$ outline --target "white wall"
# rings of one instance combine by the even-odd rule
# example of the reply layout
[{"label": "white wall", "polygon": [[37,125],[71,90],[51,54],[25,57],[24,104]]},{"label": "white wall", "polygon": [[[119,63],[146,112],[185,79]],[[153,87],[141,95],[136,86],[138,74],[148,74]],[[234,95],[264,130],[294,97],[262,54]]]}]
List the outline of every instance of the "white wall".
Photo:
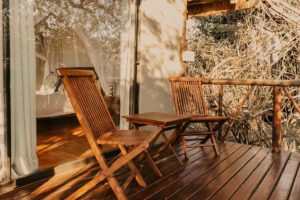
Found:
[{"label": "white wall", "polygon": [[140,112],[158,111],[161,112],[175,112],[173,108],[173,104],[171,96],[171,90],[169,82],[167,78],[170,76],[177,76],[183,72],[179,59],[180,43],[180,32],[182,32],[184,4],[182,0],[142,0],[140,9],[141,15],[139,48],[140,60],[140,75],[141,79],[140,90]]}]

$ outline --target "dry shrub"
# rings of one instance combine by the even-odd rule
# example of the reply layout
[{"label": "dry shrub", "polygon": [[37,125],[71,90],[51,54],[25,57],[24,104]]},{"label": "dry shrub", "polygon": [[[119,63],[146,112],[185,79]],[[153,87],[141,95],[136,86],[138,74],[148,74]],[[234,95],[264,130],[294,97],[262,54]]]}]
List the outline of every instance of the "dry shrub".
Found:
[{"label": "dry shrub", "polygon": [[[187,76],[194,76],[198,75],[202,77],[215,78],[256,79],[282,79],[286,80],[299,79],[300,73],[300,36],[300,0],[291,0],[287,1],[273,0],[265,0],[255,8],[251,10],[238,11],[231,13],[208,17],[199,17],[188,20],[188,31],[187,35],[188,45],[188,49],[196,52],[196,58],[195,62],[188,62]],[[229,139],[239,142],[270,147],[272,135],[272,110],[273,108],[272,87],[255,87],[254,91],[238,117],[230,133]],[[292,106],[290,102],[284,94],[283,97],[283,115],[282,130],[284,138],[284,148],[293,151],[300,148],[300,116]],[[247,91],[247,86],[226,86],[224,93],[224,111],[227,116],[232,116]],[[205,86],[206,94],[211,107],[218,98],[218,86]],[[295,100],[299,103],[300,99],[300,87],[289,87],[290,90]]]}]

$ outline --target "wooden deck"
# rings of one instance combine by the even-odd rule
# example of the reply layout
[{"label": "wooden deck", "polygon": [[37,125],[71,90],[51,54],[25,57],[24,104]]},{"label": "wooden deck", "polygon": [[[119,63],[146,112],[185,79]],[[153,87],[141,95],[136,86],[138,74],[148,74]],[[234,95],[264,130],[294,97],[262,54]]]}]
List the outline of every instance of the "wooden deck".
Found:
[{"label": "wooden deck", "polygon": [[[140,167],[148,185],[145,189],[133,183],[126,191],[129,199],[211,199],[217,200],[222,199],[300,199],[300,172],[299,168],[300,158],[300,154],[296,153],[284,152],[280,154],[275,154],[271,153],[270,149],[232,143],[227,143],[219,145],[220,151],[220,156],[216,157],[212,148],[199,148],[189,150],[189,159],[185,161],[184,167],[180,167],[174,158],[163,155],[166,159],[160,160],[158,165],[164,175],[162,178],[155,176],[152,170],[146,164]],[[90,163],[83,168],[67,172],[49,179],[18,188],[0,195],[0,199],[16,199],[20,198],[29,199],[62,199],[93,177],[97,172],[99,168],[95,163]],[[107,184],[103,184],[96,187],[81,199],[115,199],[114,195]],[[118,178],[121,182],[125,180],[128,172],[125,167],[118,175]],[[182,160],[183,158],[179,145],[174,145],[180,153]]]}]

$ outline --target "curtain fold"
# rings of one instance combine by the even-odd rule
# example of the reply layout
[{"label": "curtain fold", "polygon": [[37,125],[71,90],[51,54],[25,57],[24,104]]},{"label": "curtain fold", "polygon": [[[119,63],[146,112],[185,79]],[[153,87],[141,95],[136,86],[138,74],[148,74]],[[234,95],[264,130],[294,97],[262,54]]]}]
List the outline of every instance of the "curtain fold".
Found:
[{"label": "curtain fold", "polygon": [[[5,136],[5,125],[4,104],[4,89],[3,70],[3,64],[1,61],[0,66],[0,182],[4,181],[9,177],[6,177],[6,164],[5,160],[7,152]],[[0,51],[0,59],[2,62],[2,48]],[[2,32],[1,30],[0,36],[2,36]],[[2,45],[2,40],[1,43]]]},{"label": "curtain fold", "polygon": [[[101,86],[105,93],[108,94],[109,92],[109,88],[107,84],[108,81],[109,83],[109,76],[106,72],[105,74],[106,64],[108,62],[105,57],[105,56],[109,53],[105,52],[105,48],[99,41],[91,39],[89,35],[84,32],[84,28],[81,26],[75,26],[77,27],[73,29],[84,45],[87,50],[87,51],[90,61],[95,69],[99,77],[99,80],[101,84]],[[91,66],[86,66],[89,67]]]},{"label": "curtain fold", "polygon": [[[5,125],[4,104],[4,91],[3,86],[4,88],[3,79],[3,64],[1,61],[0,66],[0,183],[5,180],[9,178],[7,177],[6,176],[6,164],[5,160],[7,152],[5,136]],[[0,50],[1,55],[0,58],[2,62],[2,50]]]},{"label": "curtain fold", "polygon": [[[3,48],[0,48],[0,183],[3,181],[7,180],[9,177],[6,176],[6,162],[5,160],[7,152],[5,136],[5,124],[4,103],[4,70],[3,61]],[[0,46],[3,47],[3,39],[2,41],[3,35],[3,26],[1,26],[0,29],[0,39],[1,37],[0,43],[1,45]],[[2,14],[2,8],[0,11],[0,24],[3,24]],[[0,4],[2,5],[2,0],[0,0]]]},{"label": "curtain fold", "polygon": [[33,16],[33,0],[10,0],[10,57],[11,63],[10,65],[11,73],[11,129],[12,177],[14,178],[28,174],[36,170],[38,167],[36,152],[36,130],[35,95],[36,70],[35,55],[35,42]]},{"label": "curtain fold", "polygon": [[[120,129],[127,129],[129,126],[125,119],[122,118],[122,116],[130,114],[129,107],[130,109],[130,99],[131,79],[131,75],[133,68],[135,60],[134,54],[135,50],[134,39],[135,41],[135,29],[137,25],[136,22],[136,12],[137,0],[130,0],[129,2],[129,15],[126,23],[125,24],[124,29],[121,34],[121,48],[120,71]],[[123,7],[128,6],[128,5],[122,5]]]}]

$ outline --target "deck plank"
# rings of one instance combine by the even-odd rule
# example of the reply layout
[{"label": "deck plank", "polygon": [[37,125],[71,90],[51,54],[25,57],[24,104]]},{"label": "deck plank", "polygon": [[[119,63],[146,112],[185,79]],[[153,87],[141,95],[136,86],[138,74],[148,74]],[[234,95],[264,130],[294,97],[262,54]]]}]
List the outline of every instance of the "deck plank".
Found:
[{"label": "deck plank", "polygon": [[[164,162],[161,162],[157,164],[158,167],[163,174],[167,175],[171,173],[176,170],[182,169],[183,167],[178,165],[178,161],[173,157],[173,159],[164,160]],[[148,164],[144,164],[140,169],[141,172],[143,176],[147,183],[148,184],[150,184],[154,182],[159,182],[160,180],[153,172],[149,165]],[[107,199],[113,199],[116,197],[115,196],[112,191],[104,195],[100,194],[98,190],[102,191],[102,189],[101,188],[97,189],[97,188],[86,195],[85,195],[83,199],[87,199],[94,198],[100,199],[100,198],[104,200]],[[201,159],[199,158],[204,157],[208,154],[209,154],[213,153],[213,149],[205,149],[205,151],[204,151],[199,148],[195,149],[193,149],[189,151],[191,158],[195,159]],[[125,192],[128,195],[133,194],[140,191],[145,189],[134,182],[133,182]],[[129,174],[128,172],[127,174],[123,174],[122,177],[118,177],[119,182],[124,182],[128,176]],[[180,159],[184,158],[183,152],[179,151],[178,150],[178,155]],[[192,160],[183,160],[184,164],[187,165]],[[165,151],[164,153],[163,151],[162,157],[167,156]],[[225,145],[223,145],[219,147],[223,150],[224,146]]]},{"label": "deck plank", "polygon": [[176,194],[176,198],[181,199],[184,197],[188,196],[199,188],[199,186],[208,182],[220,173],[230,165],[237,159],[250,149],[250,146],[242,145],[236,151],[228,153],[220,154],[220,156],[213,158],[212,163],[207,162],[197,168],[181,179],[177,180],[173,183],[170,184],[165,188],[157,193],[153,194],[149,199],[163,199],[167,197],[171,194]]},{"label": "deck plank", "polygon": [[[211,187],[210,183],[218,184],[222,184],[214,181],[216,180],[220,181],[219,176],[222,179],[226,178],[230,172],[227,170],[231,169],[235,170],[236,166],[238,169],[239,165],[243,165],[244,163],[248,162],[248,160],[258,152],[260,148],[252,148],[249,146],[243,146],[248,148],[243,152],[242,152],[235,157],[229,157],[229,159],[225,160],[217,166],[213,168],[207,173],[203,176],[199,178],[195,181],[190,184],[192,185],[185,188],[185,189],[177,193],[173,194],[171,199],[179,199],[184,197],[188,199],[190,198],[193,199],[199,199],[199,196],[204,199],[208,198],[209,193],[210,193],[216,189],[212,188]],[[216,187],[218,187],[217,184]]]},{"label": "deck plank", "polygon": [[[125,191],[129,199],[210,199],[215,200],[222,199],[291,199],[296,200],[300,199],[300,154],[283,151],[281,154],[273,154],[270,149],[232,143],[227,143],[223,144],[219,144],[220,152],[220,156],[215,156],[212,148],[199,148],[189,149],[189,159],[184,161],[184,166],[179,166],[177,162],[174,158],[170,157],[168,152],[161,154],[161,159],[158,165],[163,174],[163,177],[157,177],[153,172],[147,163],[143,161],[140,169],[148,185],[146,188],[140,187],[134,182],[130,184],[129,188]],[[42,180],[13,190],[0,195],[0,199],[63,199],[82,185],[92,179],[99,169],[97,163],[93,163],[81,168],[55,176],[47,180]],[[96,199],[111,200],[116,198],[109,185],[105,183],[101,183],[80,199]],[[117,178],[120,183],[125,181],[129,173],[128,169],[126,166],[116,173]],[[182,160],[184,157],[181,148],[179,144],[175,144],[174,147]]]},{"label": "deck plank", "polygon": [[212,196],[211,200],[228,199],[240,186],[251,174],[255,169],[266,157],[270,151],[270,149],[263,148],[265,149],[261,149],[259,153],[254,156],[246,165],[242,167],[240,171],[233,176],[232,176],[230,180],[224,184],[223,183],[223,187],[214,194],[209,195]]},{"label": "deck plank", "polygon": [[[107,199],[111,200],[112,199],[116,199],[116,198],[110,187],[106,184],[104,183],[100,183],[88,193],[84,195],[82,199],[103,199],[103,200]],[[157,159],[158,163],[160,163],[162,159],[164,161],[160,164],[157,164],[159,168],[162,172],[167,174],[171,172],[173,166],[173,168],[177,168],[178,166],[178,162],[172,154],[171,158],[168,151],[165,151],[160,154],[160,158]],[[143,176],[147,183],[150,183],[155,180],[160,179],[153,172],[153,171],[145,160],[142,161],[140,168],[140,172],[141,171]],[[120,172],[118,176],[117,174],[117,178],[120,184],[124,183],[131,172],[129,170],[124,173]],[[125,192],[125,193],[129,194],[133,192],[132,190],[140,190],[144,188],[140,186],[135,182],[134,182],[130,186]],[[179,143],[174,143],[174,147],[178,155],[182,160],[184,156],[184,155]],[[202,149],[194,149],[189,152],[192,155],[198,155],[201,150]],[[90,179],[86,180],[85,183],[89,181],[89,180],[93,178],[91,176]],[[214,150],[208,150],[210,152]],[[168,163],[168,166],[165,164]],[[191,142],[189,143],[193,143],[195,142]],[[200,156],[202,152],[201,151]],[[159,147],[154,147],[157,148]],[[123,170],[124,172],[124,167]]]},{"label": "deck plank", "polygon": [[276,161],[277,156],[272,153],[269,153],[262,163],[260,163],[258,167],[256,167],[254,171],[247,178],[242,184],[230,197],[230,199],[235,200],[245,199],[249,199],[255,190],[257,186],[261,181],[267,173],[271,167],[274,161],[275,159]]},{"label": "deck plank", "polygon": [[299,161],[292,160],[288,160],[286,167],[284,169],[283,173],[282,173],[277,185],[276,186],[270,197],[270,199],[279,200],[283,200],[288,199],[290,193],[296,176],[299,165]]},{"label": "deck plank", "polygon": [[282,152],[278,155],[274,154],[272,155],[277,156],[277,158],[273,163],[273,164],[266,175],[265,175],[263,180],[262,181],[258,186],[254,193],[251,197],[251,199],[255,200],[262,199],[267,199],[269,198],[281,175],[281,174],[285,167],[291,154],[290,152]]},{"label": "deck plank", "polygon": [[68,173],[59,175],[47,180],[42,180],[25,186],[19,187],[2,195],[0,195],[0,199],[17,199],[25,197],[27,197],[30,199],[39,199],[41,198],[40,194],[43,197],[54,191],[59,188],[59,189],[66,183],[71,182],[86,174],[92,174],[94,168],[98,168],[99,167],[94,164],[90,164],[80,169],[69,172]]},{"label": "deck plank", "polygon": [[294,161],[298,161],[298,169],[296,173],[297,173],[295,177],[294,181],[289,198],[291,200],[298,200],[300,197],[300,153],[293,153],[293,155],[292,155],[290,160]]},{"label": "deck plank", "polygon": [[203,188],[199,188],[194,194],[192,194],[190,199],[194,200],[199,198],[200,196],[201,198],[202,199],[207,199],[214,195],[216,191],[217,191],[228,181],[229,181],[232,176],[233,176],[244,167],[247,163],[251,161],[261,149],[262,148],[256,147],[252,147],[250,150],[237,160],[217,177],[204,187]]},{"label": "deck plank", "polygon": [[[213,152],[209,154],[200,158],[201,159],[194,159],[190,157],[189,160],[193,160],[192,161],[189,165],[182,169],[174,171],[174,172],[166,176],[162,177],[162,179],[158,181],[153,183],[143,190],[139,192],[129,196],[129,199],[144,199],[160,191],[179,180],[183,179],[187,176],[191,174],[191,172],[199,168],[205,169],[204,163],[208,166],[213,164],[215,162],[214,160],[215,156],[214,152]],[[225,149],[220,149],[220,159],[225,159],[227,154],[231,154],[237,150],[241,147],[240,145],[236,145],[226,144]]]},{"label": "deck plank", "polygon": [[[190,157],[192,159],[184,160],[184,156],[181,147],[178,145],[176,149],[178,154],[179,158],[183,160],[185,166],[203,157],[205,157],[210,154],[213,154],[214,152],[212,148],[207,148],[203,150],[199,148],[192,149],[189,151]],[[179,170],[183,169],[183,167],[178,165],[178,161],[173,157],[172,158],[174,159],[167,159],[166,161],[164,158],[162,163],[159,159],[157,165],[163,174],[167,176],[167,175]],[[156,176],[148,164],[144,164],[140,169],[141,172],[145,180],[149,188],[149,185],[160,181],[159,177]],[[85,199],[94,198],[100,199],[100,198],[104,200],[107,199],[114,199],[115,197],[114,193],[110,190],[107,194],[103,195],[99,194],[95,188],[95,191],[91,191],[88,195],[85,196]],[[133,182],[130,186],[125,192],[128,195],[135,194],[133,193],[139,192],[144,189],[144,188]],[[121,182],[125,181],[128,176],[128,174],[124,174],[124,177],[119,178],[117,179]],[[167,156],[168,152],[164,152],[160,155],[163,157]],[[220,149],[224,149],[224,145],[219,145]],[[233,143],[232,142],[229,146],[233,145]]]}]

